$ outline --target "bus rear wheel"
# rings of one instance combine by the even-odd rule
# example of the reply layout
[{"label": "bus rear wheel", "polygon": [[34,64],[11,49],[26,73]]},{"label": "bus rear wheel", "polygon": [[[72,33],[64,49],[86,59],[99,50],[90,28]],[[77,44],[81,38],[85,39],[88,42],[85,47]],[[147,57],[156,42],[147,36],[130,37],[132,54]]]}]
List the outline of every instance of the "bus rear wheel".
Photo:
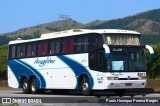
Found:
[{"label": "bus rear wheel", "polygon": [[29,82],[25,77],[22,81],[22,89],[24,94],[29,94],[30,92],[30,87]]},{"label": "bus rear wheel", "polygon": [[91,91],[90,86],[88,78],[84,77],[81,82],[80,84],[80,88],[83,95],[87,96],[92,95],[92,89]]},{"label": "bus rear wheel", "polygon": [[31,93],[33,94],[37,94],[38,92],[36,80],[35,78],[32,78],[30,84]]},{"label": "bus rear wheel", "polygon": [[32,78],[30,84],[31,93],[34,94],[38,94],[38,93],[42,94],[46,91],[43,89],[38,89],[37,87],[37,83],[35,78]]}]

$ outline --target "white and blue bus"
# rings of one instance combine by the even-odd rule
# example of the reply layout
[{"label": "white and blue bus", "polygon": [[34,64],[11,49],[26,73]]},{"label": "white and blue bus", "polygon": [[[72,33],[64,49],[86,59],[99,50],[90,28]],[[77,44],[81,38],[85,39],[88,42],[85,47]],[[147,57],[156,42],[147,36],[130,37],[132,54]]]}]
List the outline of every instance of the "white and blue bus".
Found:
[{"label": "white and blue bus", "polygon": [[123,94],[126,89],[139,88],[144,88],[146,84],[146,69],[145,48],[149,49],[151,57],[152,58],[154,54],[152,47],[148,45],[144,45],[141,41],[140,33],[134,31],[113,29],[102,29],[98,30],[80,29],[71,30],[42,34],[40,38],[28,40],[22,40],[19,38],[16,40],[9,42],[8,65],[8,81],[9,87],[18,88],[22,88],[24,93],[39,93],[47,89],[51,89],[56,90],[56,89],[65,90],[79,90],[85,95],[91,95],[94,90],[104,90],[109,89],[114,90],[118,94]]}]

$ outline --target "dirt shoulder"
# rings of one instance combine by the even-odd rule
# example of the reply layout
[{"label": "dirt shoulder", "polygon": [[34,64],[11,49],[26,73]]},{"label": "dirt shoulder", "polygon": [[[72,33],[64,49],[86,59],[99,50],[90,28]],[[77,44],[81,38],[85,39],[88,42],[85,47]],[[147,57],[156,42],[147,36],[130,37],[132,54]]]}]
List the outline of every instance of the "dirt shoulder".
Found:
[{"label": "dirt shoulder", "polygon": [[[147,83],[145,89],[134,89],[134,91],[132,90],[128,90],[128,92],[146,92],[153,93],[151,92],[160,93],[160,80],[147,80]],[[0,82],[0,90],[22,90],[20,89],[16,89],[8,87],[8,83],[6,82]]]},{"label": "dirt shoulder", "polygon": [[154,91],[160,93],[160,80],[147,80],[147,83],[145,88],[152,89],[154,89]]},{"label": "dirt shoulder", "polygon": [[0,90],[19,90],[21,89],[16,89],[9,87],[8,86],[8,82],[5,81],[1,82],[0,80]]}]

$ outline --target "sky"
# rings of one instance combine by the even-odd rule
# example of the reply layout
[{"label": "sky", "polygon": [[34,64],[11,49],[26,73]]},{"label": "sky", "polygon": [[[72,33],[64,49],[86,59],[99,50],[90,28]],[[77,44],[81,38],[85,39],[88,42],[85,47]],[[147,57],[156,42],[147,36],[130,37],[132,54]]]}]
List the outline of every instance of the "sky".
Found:
[{"label": "sky", "polygon": [[0,34],[10,32],[12,32],[22,28],[25,28],[38,25],[59,20],[61,18],[58,18],[60,14],[67,15],[71,18],[77,21],[85,24],[95,20],[109,20],[118,18],[122,18],[127,16],[132,15],[149,10],[155,9],[159,9],[160,7],[160,0],[0,0]]}]

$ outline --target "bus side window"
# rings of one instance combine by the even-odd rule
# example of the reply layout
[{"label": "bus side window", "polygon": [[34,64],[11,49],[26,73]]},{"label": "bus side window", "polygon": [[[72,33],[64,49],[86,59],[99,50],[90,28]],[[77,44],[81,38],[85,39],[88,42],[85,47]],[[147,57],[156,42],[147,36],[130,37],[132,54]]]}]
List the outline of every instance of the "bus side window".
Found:
[{"label": "bus side window", "polygon": [[21,56],[19,57],[25,57],[26,53],[26,48],[25,44],[22,44],[21,47],[21,55],[20,53]]},{"label": "bus side window", "polygon": [[68,37],[70,38],[64,38],[62,41],[62,53],[65,54],[73,53],[74,47],[74,38],[72,37]]},{"label": "bus side window", "polygon": [[61,40],[59,39],[55,41],[55,48],[54,51],[55,49],[55,54],[60,54],[61,52]]},{"label": "bus side window", "polygon": [[43,42],[39,41],[41,42],[38,42],[38,50],[37,55],[40,56],[42,55],[43,49]]},{"label": "bus side window", "polygon": [[84,39],[84,52],[88,52],[88,47],[89,43],[88,40],[88,36],[85,36]]},{"label": "bus side window", "polygon": [[27,57],[30,57],[31,55],[31,51],[32,53],[31,48],[31,44],[27,44]]},{"label": "bus side window", "polygon": [[81,36],[77,36],[75,40],[75,49],[76,53],[84,52],[82,50],[83,46],[82,48],[83,38]]},{"label": "bus side window", "polygon": [[49,53],[51,55],[55,54],[55,41],[53,39],[51,42],[50,40],[49,46],[50,44],[49,48],[50,46]]},{"label": "bus side window", "polygon": [[100,37],[103,37],[98,34],[90,34],[89,37],[89,51],[95,50],[102,47],[102,38]]},{"label": "bus side window", "polygon": [[32,43],[32,49],[31,56],[36,56],[37,47],[36,43]]},{"label": "bus side window", "polygon": [[16,51],[17,55],[16,54],[17,58],[20,58],[25,57],[25,44],[20,44],[18,45],[17,46],[17,53]]},{"label": "bus side window", "polygon": [[36,43],[31,43],[27,44],[27,57],[36,56],[36,51],[37,49],[36,50],[36,46],[37,48]]},{"label": "bus side window", "polygon": [[12,47],[14,46],[9,46],[8,57],[8,59],[11,59],[12,57],[12,52],[13,54],[12,50]]},{"label": "bus side window", "polygon": [[39,41],[38,44],[38,54],[37,52],[38,56],[47,55],[48,53],[48,42],[46,41]]},{"label": "bus side window", "polygon": [[68,53],[73,53],[74,49],[74,38],[72,37],[68,39]]},{"label": "bus side window", "polygon": [[77,53],[81,53],[88,52],[88,43],[89,45],[88,40],[88,36],[86,34],[81,36],[76,36],[75,43],[75,52]]},{"label": "bus side window", "polygon": [[61,47],[60,39],[54,39],[56,40],[51,40],[49,44],[50,45],[49,48],[50,46],[49,51],[50,56],[51,55],[60,54],[60,45]]},{"label": "bus side window", "polygon": [[67,47],[68,47],[67,43],[67,39],[63,39],[62,42],[62,46],[63,44],[62,48],[62,52],[63,54],[67,54]]},{"label": "bus side window", "polygon": [[41,54],[46,55],[48,54],[48,42],[46,41],[44,42],[43,43],[43,53]]},{"label": "bus side window", "polygon": [[21,45],[19,45],[21,44],[17,45],[17,53],[16,51],[17,55],[16,53],[17,58],[20,58],[21,54]]},{"label": "bus side window", "polygon": [[10,46],[9,49],[9,59],[11,59],[15,58],[16,54],[16,46],[14,45],[15,46]]}]

